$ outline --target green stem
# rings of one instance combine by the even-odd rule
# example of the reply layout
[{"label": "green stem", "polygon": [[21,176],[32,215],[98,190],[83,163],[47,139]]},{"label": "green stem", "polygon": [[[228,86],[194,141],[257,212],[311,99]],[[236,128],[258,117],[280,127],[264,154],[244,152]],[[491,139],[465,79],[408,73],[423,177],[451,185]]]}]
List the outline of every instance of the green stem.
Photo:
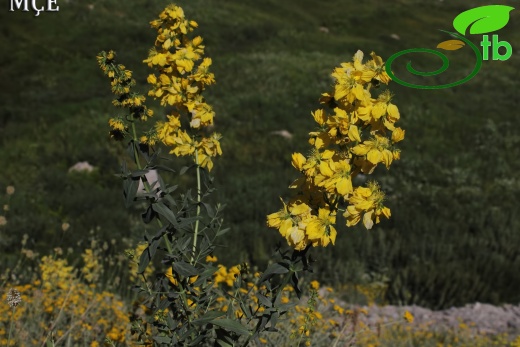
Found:
[{"label": "green stem", "polygon": [[[275,308],[279,301],[284,289],[288,283],[295,271],[291,269],[283,279],[282,282],[278,288],[278,291],[273,302],[273,308],[274,306]],[[259,332],[260,320],[259,320],[255,327],[254,331],[250,334],[242,346],[247,347],[251,339],[256,336]]]},{"label": "green stem", "polygon": [[[138,155],[137,142],[137,136],[136,131],[135,124],[136,123],[132,122],[133,141],[133,145],[134,159],[138,169],[141,170],[142,168],[139,159]],[[168,239],[166,234],[162,236],[164,240],[169,253],[170,254],[172,254],[172,248],[169,240]],[[151,192],[151,187],[147,181],[143,180],[143,183],[145,188],[147,192]],[[157,218],[158,223],[160,228],[163,226],[161,220]]]},{"label": "green stem", "polygon": [[[200,217],[200,212],[201,192],[201,187],[200,166],[198,160],[198,153],[199,152],[195,151],[196,175],[197,173],[197,210],[196,217]],[[197,242],[199,223],[199,219],[197,219],[195,223],[194,237],[193,241],[192,252],[190,263],[193,264],[195,255]]]},{"label": "green stem", "polygon": [[12,313],[10,321],[10,325],[8,337],[7,344],[7,346],[10,346],[10,342],[12,333],[14,320],[14,316],[16,308],[17,307],[13,307],[12,309]]}]

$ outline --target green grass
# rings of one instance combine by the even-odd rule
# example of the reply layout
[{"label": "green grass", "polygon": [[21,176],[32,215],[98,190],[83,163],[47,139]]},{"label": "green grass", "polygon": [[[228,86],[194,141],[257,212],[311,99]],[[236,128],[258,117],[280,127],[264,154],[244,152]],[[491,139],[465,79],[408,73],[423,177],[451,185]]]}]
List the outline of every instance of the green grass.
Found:
[{"label": "green grass", "polygon": [[[443,306],[477,300],[498,303],[520,299],[511,288],[520,285],[520,276],[512,270],[519,265],[515,250],[520,242],[516,212],[520,207],[518,178],[520,136],[516,119],[518,79],[520,36],[520,14],[513,10],[509,24],[498,34],[513,45],[513,56],[506,62],[487,61],[474,79],[458,87],[438,91],[413,89],[390,83],[406,132],[401,162],[376,174],[387,193],[392,219],[369,233],[357,229],[340,228],[337,247],[315,251],[320,277],[331,282],[360,280],[355,273],[372,272],[387,275],[392,284],[388,300]],[[278,197],[289,195],[288,184],[297,176],[289,161],[293,151],[307,152],[307,133],[315,128],[309,112],[319,108],[319,94],[330,90],[332,69],[361,49],[368,55],[372,50],[385,59],[400,50],[417,47],[433,48],[447,38],[438,29],[450,30],[453,17],[470,7],[465,2],[435,1],[318,1],[302,0],[277,1],[229,0],[221,2],[195,0],[178,2],[200,26],[198,33],[205,39],[206,52],[213,60],[217,84],[207,90],[207,98],[216,111],[216,130],[224,134],[222,145],[224,156],[216,161],[214,174],[218,191],[214,199],[228,204],[224,215],[231,230],[230,244],[218,256],[229,264],[247,260],[257,264],[266,262],[279,236],[265,226],[265,215],[280,209]],[[112,106],[109,85],[94,61],[97,52],[114,48],[120,61],[133,71],[143,92],[148,69],[142,62],[156,37],[148,24],[168,2],[141,0],[124,3],[112,0],[84,2],[61,0],[59,13],[0,13],[0,91],[3,103],[0,112],[0,187],[12,184],[16,187],[7,226],[1,230],[1,254],[7,254],[24,232],[29,234],[35,247],[46,249],[71,244],[99,225],[102,237],[139,236],[141,228],[130,222],[123,207],[121,189],[113,174],[118,172],[118,160],[126,152],[109,141],[107,119],[119,111]],[[451,64],[450,73],[435,79],[436,84],[463,75],[472,69],[471,57],[464,51],[447,53]],[[94,177],[69,176],[66,169],[77,162],[86,160],[99,169]],[[437,61],[412,57],[418,68],[436,66]],[[282,128],[295,135],[290,141],[269,133]],[[64,220],[72,224],[71,232],[63,237],[57,231]],[[355,272],[345,263],[360,264]],[[488,4],[476,0],[472,6]],[[319,30],[321,26],[328,28],[328,34]],[[401,40],[389,38],[395,32]],[[515,7],[515,1],[503,1]]]}]

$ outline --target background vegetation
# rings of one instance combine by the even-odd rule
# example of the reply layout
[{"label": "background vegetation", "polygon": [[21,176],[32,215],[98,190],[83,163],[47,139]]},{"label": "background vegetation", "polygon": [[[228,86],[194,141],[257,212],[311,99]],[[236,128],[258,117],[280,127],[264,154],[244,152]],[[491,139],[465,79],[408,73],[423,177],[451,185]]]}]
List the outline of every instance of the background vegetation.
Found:
[{"label": "background vegetation", "polygon": [[[513,56],[505,62],[486,61],[478,75],[466,84],[445,90],[417,90],[390,83],[407,137],[402,143],[402,159],[388,172],[383,169],[376,174],[387,194],[393,217],[368,233],[360,227],[339,229],[337,246],[315,251],[318,280],[333,285],[363,282],[379,282],[387,285],[385,300],[391,303],[416,304],[440,308],[477,301],[495,303],[519,303],[520,189],[520,132],[517,121],[520,57],[520,16],[517,9],[498,37],[513,45]],[[217,84],[205,94],[217,113],[216,129],[225,136],[222,142],[224,155],[215,162],[216,200],[226,203],[225,222],[231,229],[229,240],[217,255],[229,265],[247,261],[259,266],[266,262],[280,236],[265,226],[266,215],[279,209],[279,196],[287,196],[287,187],[298,174],[289,163],[292,152],[308,150],[307,135],[314,127],[310,112],[319,108],[319,94],[330,90],[332,69],[361,49],[367,56],[372,50],[385,59],[400,50],[417,47],[433,48],[440,42],[449,38],[436,29],[452,30],[452,20],[460,12],[489,2],[397,0],[391,1],[231,0],[221,1],[179,0],[189,18],[198,21],[208,56],[212,57]],[[169,1],[136,0],[123,3],[113,0],[70,1],[59,0],[60,11],[34,17],[33,13],[0,11],[0,96],[0,187],[16,186],[5,215],[8,223],[0,229],[0,273],[15,262],[14,249],[24,234],[28,234],[30,248],[41,251],[86,242],[91,229],[101,240],[140,237],[143,226],[123,206],[121,183],[114,175],[126,151],[109,140],[107,119],[117,111],[111,104],[110,88],[94,60],[100,50],[115,49],[121,62],[134,71],[138,83],[145,91],[148,71],[142,61],[153,44],[155,34],[148,24]],[[474,66],[469,48],[449,53],[450,72],[431,81],[437,84],[467,75]],[[67,173],[70,166],[85,160],[97,168],[93,173]],[[418,55],[416,68],[431,69],[438,61]],[[272,132],[285,129],[294,136],[289,140]],[[68,231],[62,232],[63,221],[72,225]],[[119,249],[117,243],[105,251],[109,252]],[[514,7],[515,1],[500,1]],[[477,45],[481,38],[470,37]]]}]

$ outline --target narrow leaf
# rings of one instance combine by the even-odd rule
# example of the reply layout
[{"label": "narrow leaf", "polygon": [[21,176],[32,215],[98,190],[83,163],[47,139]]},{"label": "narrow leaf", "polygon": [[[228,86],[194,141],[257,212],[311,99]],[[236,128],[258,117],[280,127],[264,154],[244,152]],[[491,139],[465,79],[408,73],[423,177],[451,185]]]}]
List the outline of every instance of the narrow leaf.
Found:
[{"label": "narrow leaf", "polygon": [[202,205],[205,207],[209,217],[213,218],[215,215],[215,213],[213,209],[210,204],[202,202]]},{"label": "narrow leaf", "polygon": [[223,328],[241,335],[249,335],[250,333],[248,329],[243,326],[243,325],[236,321],[231,319],[217,319],[212,321],[211,322],[211,323],[218,326]]},{"label": "narrow leaf", "polygon": [[180,171],[179,172],[180,175],[184,175],[187,171],[188,170],[194,166],[195,165],[190,165],[192,166],[186,166],[182,167]]},{"label": "narrow leaf", "polygon": [[223,235],[230,231],[230,228],[224,228],[226,229],[222,229],[217,232],[216,236],[218,237]]},{"label": "narrow leaf", "polygon": [[149,245],[142,253],[139,260],[138,273],[140,274],[144,272],[148,265],[151,259],[151,257],[149,251]]},{"label": "narrow leaf", "polygon": [[185,262],[174,262],[172,266],[175,271],[180,275],[185,277],[189,277],[197,275],[198,273],[196,268],[190,264]]},{"label": "narrow leaf", "polygon": [[194,324],[198,325],[202,325],[208,323],[217,318],[221,317],[225,315],[225,312],[215,311],[209,311],[201,317],[191,322]]},{"label": "narrow leaf", "polygon": [[150,171],[146,169],[144,170],[138,170],[131,172],[131,177],[136,178],[134,177],[139,177],[144,176]]},{"label": "narrow leaf", "polygon": [[283,274],[288,272],[289,270],[288,268],[284,266],[279,263],[275,263],[268,266],[268,267],[259,280],[259,284],[267,280],[275,274]]},{"label": "narrow leaf", "polygon": [[155,169],[163,171],[168,171],[174,173],[175,171],[175,170],[166,166],[162,165],[155,165],[149,168],[154,169]]},{"label": "narrow leaf", "polygon": [[142,215],[143,222],[146,224],[150,223],[154,218],[156,216],[156,212],[154,211],[153,210],[151,204],[147,209]]},{"label": "narrow leaf", "polygon": [[261,304],[267,307],[272,307],[272,302],[266,297],[259,293],[256,294],[256,295],[259,300]]},{"label": "narrow leaf", "polygon": [[297,272],[294,272],[291,277],[291,278],[290,282],[299,300],[301,297],[302,291],[299,285],[299,280]]},{"label": "narrow leaf", "polygon": [[164,217],[171,223],[175,226],[178,227],[178,223],[175,214],[161,202],[159,202],[152,205],[153,209],[162,216]]},{"label": "narrow leaf", "polygon": [[227,342],[220,339],[216,339],[218,340],[216,341],[219,347],[233,347],[233,345]]},{"label": "narrow leaf", "polygon": [[138,189],[139,183],[140,182],[136,179],[131,179],[133,180],[125,180],[124,187],[125,205],[127,208],[131,206],[132,206],[134,200]]}]

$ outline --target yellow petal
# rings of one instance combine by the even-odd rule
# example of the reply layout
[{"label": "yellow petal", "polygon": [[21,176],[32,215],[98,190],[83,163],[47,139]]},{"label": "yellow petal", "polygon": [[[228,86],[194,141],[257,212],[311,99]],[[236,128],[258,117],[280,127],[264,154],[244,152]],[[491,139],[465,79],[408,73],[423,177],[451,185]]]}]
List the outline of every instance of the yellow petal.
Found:
[{"label": "yellow petal", "polygon": [[383,103],[379,102],[372,108],[372,114],[375,119],[379,119],[380,117],[384,115],[387,109],[387,105]]},{"label": "yellow petal", "polygon": [[356,146],[352,149],[352,152],[356,155],[360,156],[365,155],[370,151],[372,147],[363,143]]},{"label": "yellow petal", "polygon": [[284,220],[281,224],[279,231],[282,236],[286,238],[289,233],[289,232],[293,225],[291,218]]},{"label": "yellow petal", "polygon": [[379,150],[375,149],[371,149],[367,154],[367,160],[371,162],[372,164],[376,164],[380,162],[382,158],[382,154]]},{"label": "yellow petal", "polygon": [[398,109],[396,105],[389,103],[387,109],[387,114],[391,117],[394,122],[400,119],[400,114]]},{"label": "yellow petal", "polygon": [[363,223],[366,228],[370,230],[373,226],[374,222],[373,224],[372,216],[374,212],[373,210],[370,211],[364,214],[363,219]]},{"label": "yellow petal", "polygon": [[404,138],[405,134],[405,130],[402,129],[398,127],[394,129],[394,130],[392,133],[392,142],[396,143],[402,141]]},{"label": "yellow petal", "polygon": [[320,227],[319,221],[317,220],[313,220],[307,225],[306,229],[306,233],[310,241],[318,239],[323,235],[323,231]]},{"label": "yellow petal", "polygon": [[328,177],[332,176],[334,173],[330,168],[328,162],[322,161],[319,166],[321,174]]},{"label": "yellow petal", "polygon": [[303,166],[306,162],[306,158],[300,153],[293,153],[292,158],[292,163],[293,167],[294,167],[300,171],[303,169]]},{"label": "yellow petal", "polygon": [[361,142],[361,140],[358,127],[354,125],[351,125],[349,128],[348,135],[349,139],[353,141]]},{"label": "yellow petal", "polygon": [[353,189],[351,180],[350,179],[350,178],[343,177],[338,183],[336,186],[336,188],[338,192],[338,194],[342,195],[346,195],[352,192]]},{"label": "yellow petal", "polygon": [[156,84],[157,80],[155,75],[151,74],[150,74],[147,79],[147,82],[151,84]]},{"label": "yellow petal", "polygon": [[312,113],[311,113],[316,122],[320,125],[322,125],[326,122],[326,118],[327,118],[322,109],[320,109]]},{"label": "yellow petal", "polygon": [[365,95],[364,90],[362,86],[363,85],[357,84],[356,85],[352,90],[353,94],[355,95],[356,99],[363,101],[365,100]]},{"label": "yellow petal", "polygon": [[393,159],[393,155],[392,152],[386,149],[385,149],[382,154],[382,160],[386,167],[388,168],[390,165]]},{"label": "yellow petal", "polygon": [[325,150],[322,154],[321,156],[323,160],[329,159],[333,157],[335,153],[333,150]]},{"label": "yellow petal", "polygon": [[290,237],[292,241],[294,244],[298,244],[301,240],[302,241],[305,235],[303,231],[296,226],[295,226],[291,228],[289,232],[290,233]]}]

